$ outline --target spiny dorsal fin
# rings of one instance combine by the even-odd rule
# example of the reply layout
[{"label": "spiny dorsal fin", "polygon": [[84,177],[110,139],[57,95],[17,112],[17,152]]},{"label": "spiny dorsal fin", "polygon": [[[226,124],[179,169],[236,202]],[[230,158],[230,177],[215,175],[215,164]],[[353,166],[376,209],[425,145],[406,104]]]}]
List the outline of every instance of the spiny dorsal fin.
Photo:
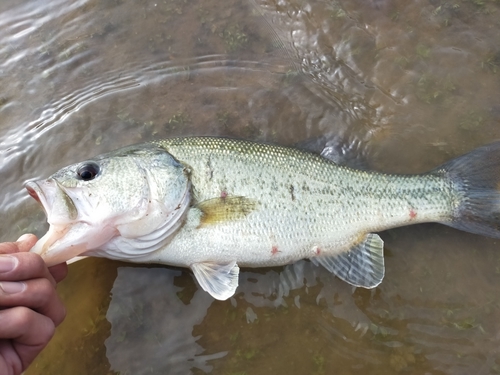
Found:
[{"label": "spiny dorsal fin", "polygon": [[238,285],[239,269],[235,261],[227,263],[219,263],[207,262],[195,263],[190,266],[198,282],[202,288],[216,299],[221,300],[225,300],[233,296]]},{"label": "spiny dorsal fin", "polygon": [[358,243],[352,247],[349,251],[331,256],[319,256],[311,258],[311,261],[316,264],[320,264],[328,270],[343,280],[354,286],[368,288],[374,288],[380,284],[384,276],[385,270],[383,252],[383,240],[376,234],[369,233]]},{"label": "spiny dorsal fin", "polygon": [[199,203],[197,207],[202,211],[202,216],[200,222],[200,226],[216,224],[223,222],[238,220],[243,218],[249,214],[257,208],[258,202],[252,199],[241,196],[228,196],[226,197],[214,198]]}]

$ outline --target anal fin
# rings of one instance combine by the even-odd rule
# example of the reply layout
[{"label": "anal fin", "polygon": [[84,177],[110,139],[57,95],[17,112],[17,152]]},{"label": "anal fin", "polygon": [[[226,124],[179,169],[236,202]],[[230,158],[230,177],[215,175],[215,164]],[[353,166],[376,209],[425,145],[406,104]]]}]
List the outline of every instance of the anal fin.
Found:
[{"label": "anal fin", "polygon": [[210,262],[195,263],[190,266],[200,286],[214,298],[220,300],[225,300],[233,296],[238,285],[239,269],[235,261],[223,264]]},{"label": "anal fin", "polygon": [[341,279],[352,285],[369,289],[378,286],[382,281],[385,272],[383,250],[383,240],[376,234],[368,233],[362,240],[347,251],[342,253],[328,256],[319,255],[310,259],[314,264],[321,265]]}]

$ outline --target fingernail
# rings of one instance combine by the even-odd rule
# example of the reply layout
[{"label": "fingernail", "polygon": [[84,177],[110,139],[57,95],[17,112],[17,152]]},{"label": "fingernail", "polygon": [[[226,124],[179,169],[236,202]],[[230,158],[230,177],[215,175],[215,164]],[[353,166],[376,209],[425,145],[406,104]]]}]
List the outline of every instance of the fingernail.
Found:
[{"label": "fingernail", "polygon": [[16,267],[18,262],[17,258],[7,255],[3,255],[1,256],[0,257],[0,272],[7,272],[11,271]]},{"label": "fingernail", "polygon": [[23,282],[0,282],[0,287],[5,293],[10,294],[20,293],[26,289],[26,284]]}]

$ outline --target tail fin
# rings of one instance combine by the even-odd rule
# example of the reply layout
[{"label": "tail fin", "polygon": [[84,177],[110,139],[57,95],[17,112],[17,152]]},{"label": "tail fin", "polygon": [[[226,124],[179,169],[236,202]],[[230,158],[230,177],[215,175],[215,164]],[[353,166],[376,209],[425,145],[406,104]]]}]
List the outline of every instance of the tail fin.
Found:
[{"label": "tail fin", "polygon": [[452,180],[462,197],[461,201],[451,222],[443,223],[458,229],[491,237],[500,238],[500,141],[479,148],[467,154],[449,161],[432,172],[446,175]]}]

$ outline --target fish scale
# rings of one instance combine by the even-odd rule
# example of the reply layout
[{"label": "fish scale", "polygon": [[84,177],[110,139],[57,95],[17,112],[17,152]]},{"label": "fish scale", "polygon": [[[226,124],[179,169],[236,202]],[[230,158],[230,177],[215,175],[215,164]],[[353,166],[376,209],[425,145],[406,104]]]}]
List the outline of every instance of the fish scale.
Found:
[{"label": "fish scale", "polygon": [[[188,166],[196,201],[204,201],[224,194],[247,197],[259,202],[259,207],[243,220],[220,223],[216,226],[197,229],[198,222],[193,218],[192,227],[185,228],[186,236],[178,235],[162,252],[162,257],[168,257],[176,265],[187,266],[203,257],[207,260],[226,261],[232,257],[242,266],[269,266],[313,256],[312,248],[316,246],[328,252],[336,252],[348,249],[361,234],[382,230],[406,223],[450,220],[453,209],[454,193],[451,184],[442,176],[433,175],[411,176],[386,175],[350,169],[336,164],[317,155],[295,149],[221,138],[174,138],[153,143],[164,148],[178,160]],[[219,239],[212,244],[206,241],[207,236],[215,236]],[[415,218],[410,217],[411,208],[419,213]],[[279,254],[272,254],[272,246],[278,246]],[[208,172],[204,170],[208,164],[212,169]],[[294,197],[289,191],[293,185]],[[180,257],[175,254],[192,254]]]}]

